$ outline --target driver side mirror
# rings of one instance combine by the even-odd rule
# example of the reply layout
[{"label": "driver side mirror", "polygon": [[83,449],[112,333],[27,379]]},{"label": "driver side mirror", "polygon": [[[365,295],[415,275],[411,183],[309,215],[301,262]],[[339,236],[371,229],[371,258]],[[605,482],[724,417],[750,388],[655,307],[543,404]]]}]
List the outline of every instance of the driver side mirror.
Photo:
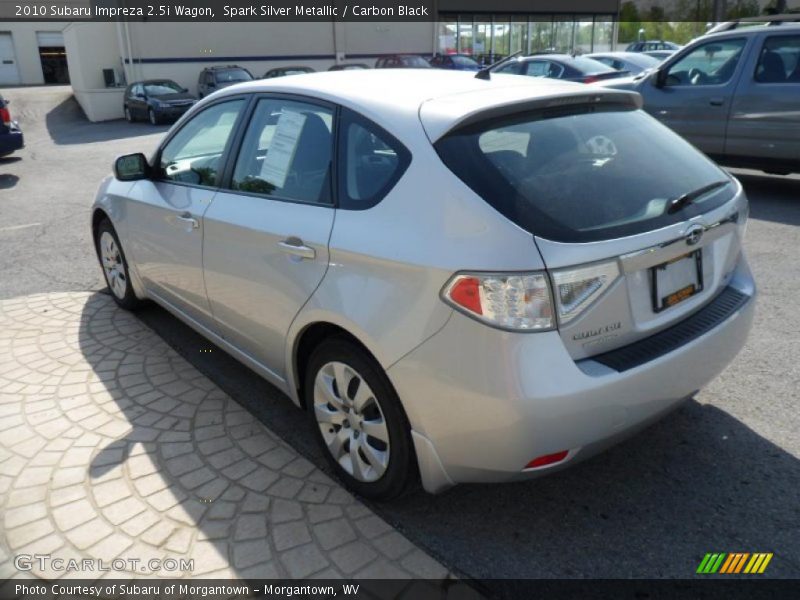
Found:
[{"label": "driver side mirror", "polygon": [[150,168],[146,158],[143,153],[136,153],[118,157],[115,161],[113,170],[116,178],[120,181],[134,181],[148,178],[150,174]]},{"label": "driver side mirror", "polygon": [[667,69],[659,68],[654,72],[653,77],[653,82],[656,88],[664,88],[667,82],[668,74]]}]

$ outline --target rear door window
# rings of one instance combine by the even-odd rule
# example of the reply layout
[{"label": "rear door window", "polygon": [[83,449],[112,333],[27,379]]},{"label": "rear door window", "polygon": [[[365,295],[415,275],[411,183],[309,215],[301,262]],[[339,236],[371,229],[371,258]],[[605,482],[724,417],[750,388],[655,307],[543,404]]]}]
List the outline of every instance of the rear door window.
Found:
[{"label": "rear door window", "polygon": [[755,80],[760,83],[800,83],[800,34],[790,36],[775,36],[767,38],[760,53],[755,75]]},{"label": "rear door window", "polygon": [[286,99],[266,98],[258,102],[245,134],[234,171],[231,186],[235,190],[300,202],[331,204],[331,169],[333,153],[333,113],[331,109],[319,105]]},{"label": "rear door window", "polygon": [[[512,221],[538,236],[562,242],[588,242],[631,235],[677,223],[722,205],[733,196],[734,188],[728,175],[686,141],[642,111],[612,107],[591,107],[587,106],[544,112],[525,113],[468,126],[449,134],[434,145],[446,166],[487,202]],[[667,211],[670,201],[684,194],[720,182],[720,187],[677,212]]]}]

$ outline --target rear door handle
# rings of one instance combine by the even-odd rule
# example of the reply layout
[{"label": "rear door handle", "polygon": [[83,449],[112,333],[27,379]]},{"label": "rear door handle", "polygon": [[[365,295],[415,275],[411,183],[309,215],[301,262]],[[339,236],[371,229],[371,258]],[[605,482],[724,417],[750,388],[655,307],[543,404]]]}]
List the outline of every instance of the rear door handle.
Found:
[{"label": "rear door handle", "polygon": [[197,220],[191,216],[190,212],[185,212],[175,217],[179,221],[190,225],[193,230],[199,228],[199,224]]},{"label": "rear door handle", "polygon": [[316,255],[316,251],[313,248],[306,246],[300,238],[293,236],[277,243],[280,250],[288,254],[299,257],[303,259],[314,259]]},{"label": "rear door handle", "polygon": [[709,101],[710,105],[715,106],[723,106],[726,99],[722,98],[711,98]]}]

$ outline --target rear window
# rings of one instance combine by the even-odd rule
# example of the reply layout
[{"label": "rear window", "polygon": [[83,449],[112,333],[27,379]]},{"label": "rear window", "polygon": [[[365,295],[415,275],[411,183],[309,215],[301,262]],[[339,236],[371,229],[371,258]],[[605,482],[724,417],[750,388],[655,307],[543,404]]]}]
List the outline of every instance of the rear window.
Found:
[{"label": "rear window", "polygon": [[[588,242],[632,235],[682,221],[722,205],[732,197],[734,188],[728,175],[683,139],[642,111],[608,106],[604,107],[574,107],[546,112],[526,113],[469,126],[455,131],[436,143],[436,149],[445,165],[487,202],[513,222],[540,237],[563,242]],[[671,200],[719,181],[730,182],[671,215],[666,210]]]},{"label": "rear window", "polygon": [[587,74],[603,73],[610,70],[609,66],[597,60],[584,57],[575,57],[567,63],[582,73]]},{"label": "rear window", "polygon": [[229,69],[225,70],[220,70],[215,72],[215,77],[216,81],[221,83],[234,82],[241,82],[250,81],[253,79],[249,72],[243,69]]}]

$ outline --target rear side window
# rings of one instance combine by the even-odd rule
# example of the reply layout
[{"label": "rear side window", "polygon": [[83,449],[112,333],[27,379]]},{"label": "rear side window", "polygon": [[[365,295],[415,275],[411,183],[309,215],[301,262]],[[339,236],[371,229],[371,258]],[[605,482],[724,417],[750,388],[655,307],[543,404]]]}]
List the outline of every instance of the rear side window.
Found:
[{"label": "rear side window", "polygon": [[[518,225],[538,236],[561,242],[589,242],[637,234],[684,220],[722,205],[732,197],[734,188],[723,171],[683,139],[642,111],[617,108],[573,107],[550,113],[526,113],[474,125],[455,131],[436,143],[435,147],[446,166],[494,208]],[[728,183],[671,215],[667,210],[669,201],[687,193],[721,181]]]},{"label": "rear side window", "polygon": [[800,83],[800,35],[793,36],[776,36],[767,38],[760,54],[755,76],[755,80],[760,83]]},{"label": "rear side window", "polygon": [[348,110],[343,110],[341,119],[339,161],[339,203],[342,208],[361,210],[374,206],[391,190],[407,168],[411,157],[407,149],[389,133],[370,121]]}]

